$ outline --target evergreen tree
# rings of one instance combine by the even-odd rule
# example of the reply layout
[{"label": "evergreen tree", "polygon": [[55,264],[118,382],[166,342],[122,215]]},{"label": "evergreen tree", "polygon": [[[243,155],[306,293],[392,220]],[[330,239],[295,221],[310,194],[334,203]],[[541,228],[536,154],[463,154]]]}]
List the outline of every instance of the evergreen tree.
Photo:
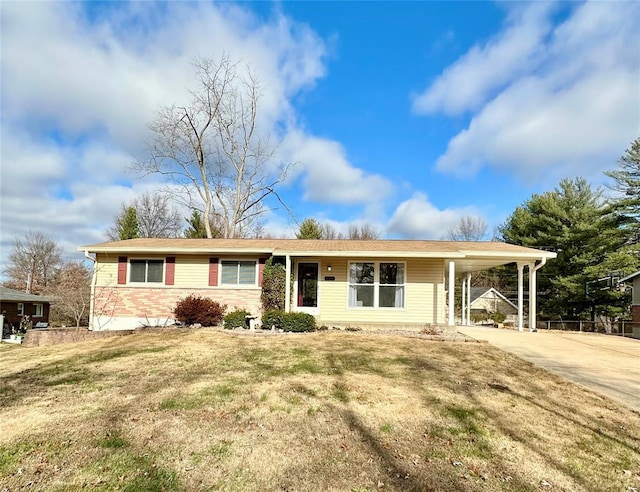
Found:
[{"label": "evergreen tree", "polygon": [[207,234],[205,226],[204,221],[200,212],[194,209],[190,218],[186,219],[188,226],[183,235],[187,238],[207,238]]},{"label": "evergreen tree", "polygon": [[617,301],[602,295],[593,298],[586,295],[587,283],[597,279],[604,269],[613,264],[622,266],[614,256],[624,244],[624,238],[620,231],[618,218],[612,213],[604,201],[600,190],[592,190],[590,185],[582,177],[574,180],[563,180],[555,190],[539,195],[534,195],[526,202],[517,208],[500,229],[505,242],[531,247],[555,251],[558,257],[550,262],[539,274],[540,308],[546,317],[570,319],[588,319],[594,305],[599,305],[602,313],[604,304]]},{"label": "evergreen tree", "polygon": [[604,173],[615,181],[609,187],[619,193],[619,196],[614,198],[613,207],[620,215],[623,220],[623,230],[627,233],[629,243],[636,244],[640,242],[640,137],[631,143],[630,147],[618,161],[619,168],[615,170]]},{"label": "evergreen tree", "polygon": [[319,222],[312,218],[306,218],[300,225],[297,233],[296,234],[297,239],[323,239],[323,227]]},{"label": "evergreen tree", "polygon": [[261,295],[261,302],[263,311],[276,310],[284,310],[285,304],[286,275],[285,266],[279,262],[274,262],[274,258],[272,257],[266,261],[263,273],[263,279]]},{"label": "evergreen tree", "polygon": [[124,207],[124,204],[121,213],[116,217],[114,226],[108,233],[111,240],[125,240],[140,237],[140,231],[137,214],[137,209],[133,206]]}]

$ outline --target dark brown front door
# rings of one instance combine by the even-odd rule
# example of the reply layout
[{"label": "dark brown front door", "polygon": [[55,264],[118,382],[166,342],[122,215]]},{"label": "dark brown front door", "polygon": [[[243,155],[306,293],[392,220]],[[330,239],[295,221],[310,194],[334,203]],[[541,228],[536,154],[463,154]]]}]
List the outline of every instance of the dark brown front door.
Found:
[{"label": "dark brown front door", "polygon": [[298,263],[298,307],[318,307],[318,263]]}]

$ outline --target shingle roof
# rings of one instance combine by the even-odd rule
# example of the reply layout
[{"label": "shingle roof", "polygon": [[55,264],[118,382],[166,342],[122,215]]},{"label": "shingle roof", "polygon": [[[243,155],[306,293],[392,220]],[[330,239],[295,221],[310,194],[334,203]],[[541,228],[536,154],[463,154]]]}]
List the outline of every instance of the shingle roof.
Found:
[{"label": "shingle roof", "polygon": [[499,255],[536,258],[554,258],[556,254],[530,248],[499,242],[465,242],[418,240],[310,240],[288,239],[231,239],[138,238],[121,241],[108,242],[79,247],[79,251],[100,252],[188,252],[196,253],[219,252],[241,252],[280,254],[298,254],[302,253],[322,255],[337,254],[351,254],[379,256],[384,255],[445,257],[450,258],[473,256],[490,256]]},{"label": "shingle roof", "polygon": [[5,301],[25,302],[48,303],[50,302],[50,299],[44,296],[30,294],[12,289],[6,287],[0,286],[0,300]]}]

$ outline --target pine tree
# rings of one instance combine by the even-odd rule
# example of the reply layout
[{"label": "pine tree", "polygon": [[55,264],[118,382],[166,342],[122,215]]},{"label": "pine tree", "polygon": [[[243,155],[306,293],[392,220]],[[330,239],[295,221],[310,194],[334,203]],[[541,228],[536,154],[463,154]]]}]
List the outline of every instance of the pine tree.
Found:
[{"label": "pine tree", "polygon": [[618,217],[610,213],[610,209],[604,201],[600,190],[594,190],[582,177],[574,180],[563,180],[555,190],[539,195],[534,195],[526,202],[517,208],[501,228],[503,239],[509,243],[553,251],[557,252],[557,258],[549,262],[539,276],[540,309],[547,317],[569,319],[586,319],[590,317],[593,307],[597,305],[600,312],[612,302],[623,302],[601,294],[594,298],[586,295],[587,282],[595,281],[602,272],[602,266],[615,264],[628,269],[631,265],[622,263],[612,257],[623,247],[624,238],[620,231]]},{"label": "pine tree", "polygon": [[296,234],[297,239],[323,239],[323,227],[319,222],[312,218],[306,218],[300,225],[297,233]]},{"label": "pine tree", "polygon": [[120,215],[116,218],[115,225],[115,232],[120,240],[132,239],[140,236],[140,232],[136,208],[133,206],[127,206],[129,207],[124,207]]},{"label": "pine tree", "polygon": [[202,216],[198,210],[194,210],[190,218],[186,219],[188,226],[184,233],[184,237],[193,239],[198,238],[206,238],[207,234],[204,222]]},{"label": "pine tree", "polygon": [[628,234],[628,242],[631,244],[636,244],[640,242],[640,137],[631,143],[630,147],[618,161],[619,169],[605,172],[606,175],[616,181],[608,187],[621,195],[614,198],[613,207],[623,220],[623,230]]}]

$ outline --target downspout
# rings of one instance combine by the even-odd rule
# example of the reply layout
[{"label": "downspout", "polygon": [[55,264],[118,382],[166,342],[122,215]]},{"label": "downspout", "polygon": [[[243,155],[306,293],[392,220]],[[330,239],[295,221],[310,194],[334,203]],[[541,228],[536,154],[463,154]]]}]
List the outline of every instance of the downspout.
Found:
[{"label": "downspout", "polygon": [[540,263],[534,266],[530,271],[530,281],[529,304],[529,330],[532,332],[537,331],[536,319],[537,313],[537,304],[536,306],[537,298],[537,291],[536,272],[542,268],[546,264],[547,258],[543,257]]},{"label": "downspout", "polygon": [[85,257],[93,262],[91,286],[90,294],[89,315],[89,330],[92,330],[93,326],[94,310],[95,288],[97,277],[97,259],[90,255],[88,250],[85,250],[84,253]]}]

